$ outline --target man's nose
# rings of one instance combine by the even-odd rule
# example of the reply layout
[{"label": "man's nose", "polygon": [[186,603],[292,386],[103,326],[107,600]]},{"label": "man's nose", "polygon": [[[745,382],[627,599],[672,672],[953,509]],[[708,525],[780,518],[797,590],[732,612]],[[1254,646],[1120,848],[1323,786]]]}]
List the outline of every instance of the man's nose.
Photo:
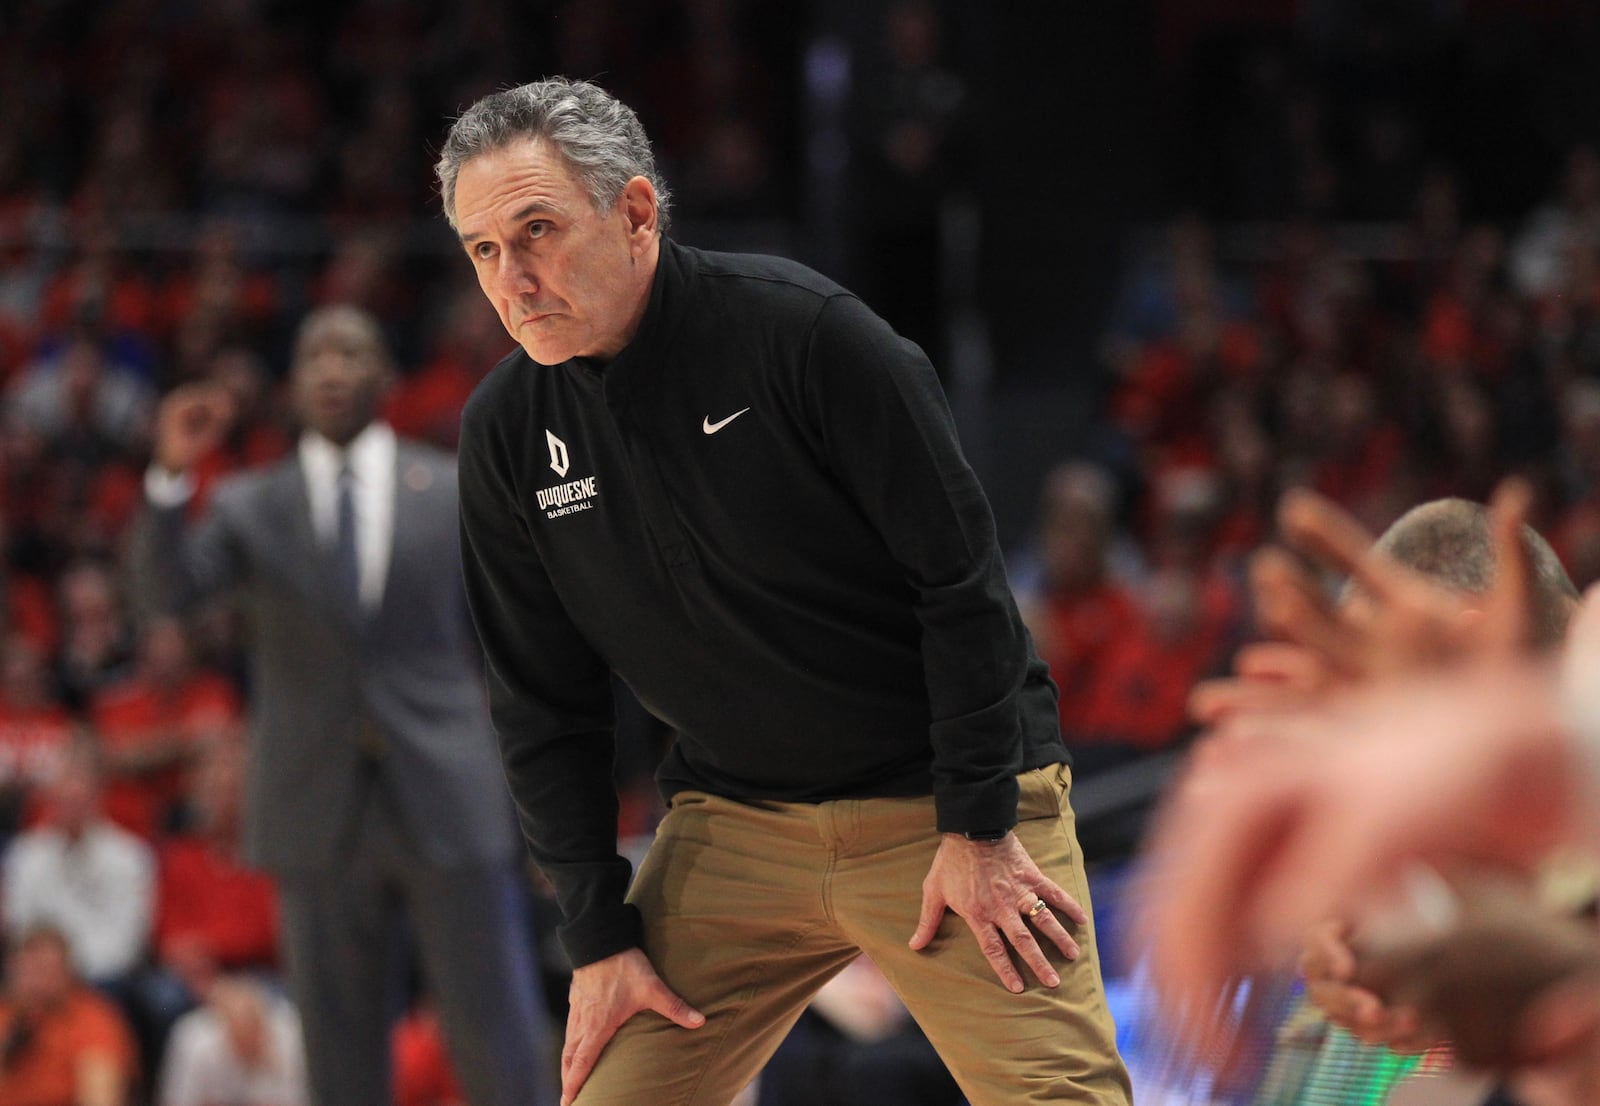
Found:
[{"label": "man's nose", "polygon": [[508,297],[517,297],[538,293],[538,281],[530,265],[512,251],[505,251],[501,255],[497,273],[497,280],[501,294]]}]

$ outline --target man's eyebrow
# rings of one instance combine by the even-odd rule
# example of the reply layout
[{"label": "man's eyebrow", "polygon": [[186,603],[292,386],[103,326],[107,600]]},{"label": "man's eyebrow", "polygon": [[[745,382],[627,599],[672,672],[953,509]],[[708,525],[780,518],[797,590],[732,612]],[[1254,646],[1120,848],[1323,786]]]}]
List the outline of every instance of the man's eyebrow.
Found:
[{"label": "man's eyebrow", "polygon": [[[514,223],[520,223],[534,215],[545,214],[551,214],[558,215],[563,213],[561,208],[553,204],[543,201],[533,201],[517,211],[511,216],[510,221]],[[464,244],[469,244],[478,238],[483,237],[483,233],[475,232],[460,235],[460,241]]]}]

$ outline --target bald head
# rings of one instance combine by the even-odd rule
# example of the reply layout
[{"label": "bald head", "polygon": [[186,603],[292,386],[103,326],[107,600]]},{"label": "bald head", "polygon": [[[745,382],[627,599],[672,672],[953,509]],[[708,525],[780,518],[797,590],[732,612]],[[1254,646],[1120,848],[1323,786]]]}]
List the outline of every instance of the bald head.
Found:
[{"label": "bald head", "polygon": [[[1376,542],[1374,549],[1455,591],[1470,595],[1485,595],[1495,582],[1497,566],[1487,507],[1458,497],[1426,502],[1403,515]],[[1559,644],[1580,596],[1553,549],[1536,531],[1524,525],[1521,538],[1530,569],[1529,615],[1534,643],[1542,648]]]}]

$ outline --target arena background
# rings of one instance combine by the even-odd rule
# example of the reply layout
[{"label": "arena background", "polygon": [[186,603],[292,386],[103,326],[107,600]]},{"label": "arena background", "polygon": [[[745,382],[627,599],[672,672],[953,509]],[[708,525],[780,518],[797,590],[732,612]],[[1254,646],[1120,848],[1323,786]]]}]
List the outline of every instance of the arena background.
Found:
[{"label": "arena background", "polygon": [[[279,389],[294,325],[310,306],[343,301],[369,307],[388,327],[404,377],[388,414],[403,432],[452,446],[465,394],[508,346],[440,217],[431,158],[453,114],[484,91],[554,72],[596,79],[639,110],[678,199],[676,237],[695,246],[787,253],[842,281],[933,354],[995,513],[1020,600],[1068,698],[1062,720],[1082,766],[1077,800],[1106,891],[1101,907],[1112,966],[1123,983],[1135,966],[1118,944],[1117,865],[1136,848],[1144,809],[1189,738],[1182,693],[1252,633],[1240,577],[1249,552],[1272,535],[1271,505],[1286,486],[1314,485],[1378,528],[1417,500],[1450,493],[1482,498],[1503,473],[1523,472],[1539,490],[1536,517],[1582,587],[1600,573],[1600,8],[1583,0],[1129,0],[1110,4],[711,0],[351,0],[0,0],[0,529],[5,545],[5,677],[0,688],[0,750],[38,740],[39,728],[101,725],[101,693],[141,676],[146,650],[121,601],[117,573],[147,454],[153,398],[188,379],[224,380],[243,398],[246,419],[207,477],[279,456],[292,438]],[[666,735],[634,709],[623,734],[624,837],[644,839],[656,813],[647,775]],[[239,687],[238,633],[223,610],[186,629],[197,670]],[[5,754],[7,834],[37,818],[20,754]],[[1136,996],[1127,1014],[1130,1049],[1149,1044]]]}]

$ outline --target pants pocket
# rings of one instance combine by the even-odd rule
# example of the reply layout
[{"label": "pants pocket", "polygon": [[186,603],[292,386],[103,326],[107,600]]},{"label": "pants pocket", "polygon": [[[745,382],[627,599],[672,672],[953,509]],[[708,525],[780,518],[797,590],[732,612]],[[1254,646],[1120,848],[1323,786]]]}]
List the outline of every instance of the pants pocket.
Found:
[{"label": "pants pocket", "polygon": [[1018,822],[1057,818],[1061,814],[1066,793],[1066,787],[1062,782],[1058,772],[1066,766],[1048,766],[1023,773],[1018,777],[1019,792],[1018,809]]}]

